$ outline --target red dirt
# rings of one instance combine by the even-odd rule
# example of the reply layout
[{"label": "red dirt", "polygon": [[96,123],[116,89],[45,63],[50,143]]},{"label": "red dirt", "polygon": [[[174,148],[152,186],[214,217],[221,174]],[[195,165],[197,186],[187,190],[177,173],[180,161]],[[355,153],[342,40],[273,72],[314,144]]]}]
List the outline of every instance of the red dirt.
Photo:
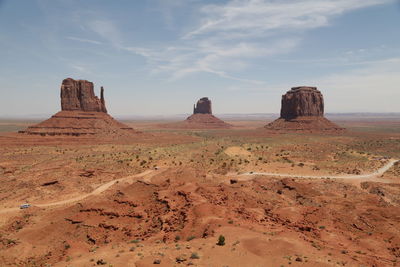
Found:
[{"label": "red dirt", "polygon": [[[11,208],[12,212],[2,212],[0,219],[0,266],[97,266],[159,266],[188,266],[350,266],[397,266],[400,255],[400,164],[396,164],[382,176],[371,179],[299,179],[255,176],[250,180],[237,180],[233,173],[265,170],[285,173],[292,172],[317,174],[356,169],[363,173],[379,168],[389,157],[400,158],[400,137],[392,133],[366,134],[344,132],[343,135],[295,134],[271,134],[264,130],[244,130],[204,131],[195,138],[186,130],[157,131],[154,127],[150,132],[127,137],[110,137],[93,135],[71,136],[46,136],[10,134],[0,136],[0,187],[1,211]],[[110,182],[110,187],[96,195],[90,193]],[[31,208],[19,211],[18,206],[25,202],[33,204]],[[225,236],[225,246],[216,245],[219,235]],[[43,207],[34,205],[57,202],[65,204]],[[143,172],[150,174],[133,179],[134,175]],[[66,201],[75,198],[80,200],[72,202]]]}]

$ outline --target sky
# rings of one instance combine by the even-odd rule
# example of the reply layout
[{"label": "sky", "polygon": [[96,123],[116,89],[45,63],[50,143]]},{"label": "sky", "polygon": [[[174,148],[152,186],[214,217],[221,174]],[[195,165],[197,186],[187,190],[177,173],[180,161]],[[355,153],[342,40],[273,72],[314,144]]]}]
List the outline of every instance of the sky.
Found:
[{"label": "sky", "polygon": [[205,95],[212,100],[214,113],[279,113],[281,96],[292,87],[302,85],[318,87],[325,97],[325,111],[329,113],[370,112],[400,112],[400,0],[136,0],[0,0],[0,116],[23,116],[37,114],[52,114],[60,110],[60,85],[64,78],[84,79],[94,82],[97,96],[100,86],[104,86],[107,107],[111,115],[128,116],[169,115],[190,113],[195,102]]}]

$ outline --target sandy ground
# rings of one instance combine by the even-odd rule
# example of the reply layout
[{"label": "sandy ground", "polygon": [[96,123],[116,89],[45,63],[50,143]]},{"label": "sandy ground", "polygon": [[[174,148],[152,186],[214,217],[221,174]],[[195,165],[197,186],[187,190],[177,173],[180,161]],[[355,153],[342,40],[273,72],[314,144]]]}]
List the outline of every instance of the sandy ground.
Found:
[{"label": "sandy ground", "polygon": [[[245,266],[397,266],[400,255],[400,165],[396,160],[400,158],[400,134],[395,123],[378,124],[362,122],[363,131],[354,131],[360,124],[346,122],[350,130],[343,134],[268,134],[259,127],[263,122],[228,121],[236,127],[226,130],[170,130],[160,129],[148,122],[127,124],[145,133],[134,139],[107,139],[47,137],[31,137],[2,133],[0,137],[0,214],[0,266]],[[31,203],[32,207],[22,210],[17,207],[23,203]],[[221,235],[225,242],[217,244]]]}]

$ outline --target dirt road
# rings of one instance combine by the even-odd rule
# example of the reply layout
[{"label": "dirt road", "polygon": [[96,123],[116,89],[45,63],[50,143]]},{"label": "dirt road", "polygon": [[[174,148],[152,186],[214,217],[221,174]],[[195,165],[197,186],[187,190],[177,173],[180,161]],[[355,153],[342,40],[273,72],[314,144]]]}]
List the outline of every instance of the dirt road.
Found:
[{"label": "dirt road", "polygon": [[[368,179],[377,177],[384,174],[388,170],[397,162],[400,161],[392,159],[386,164],[382,167],[374,172],[368,174],[354,175],[331,176],[329,175],[318,176],[304,175],[286,174],[278,173],[260,172],[256,172],[239,174],[233,175],[239,177],[246,177],[259,175],[279,177],[303,178],[320,179],[328,178],[339,179]],[[111,181],[100,186],[91,192],[86,194],[83,194],[77,197],[60,201],[47,203],[37,204],[30,204],[33,206],[44,208],[53,206],[62,205],[73,203],[84,199],[91,196],[98,195],[105,191],[118,182],[126,181],[132,179],[144,177],[145,181],[150,181],[150,174],[157,172],[154,170],[148,170],[138,174],[125,177]],[[17,207],[13,208],[6,208],[0,210],[0,214],[11,212],[15,212],[21,209]],[[249,180],[253,178],[248,179],[244,178],[243,180]]]},{"label": "dirt road", "polygon": [[[79,201],[91,196],[98,195],[105,191],[115,184],[115,183],[120,182],[126,181],[131,179],[140,178],[151,174],[156,171],[154,170],[147,170],[143,172],[135,175],[133,175],[127,176],[119,179],[113,180],[102,185],[97,188],[91,192],[86,194],[83,194],[79,196],[72,198],[60,201],[48,203],[38,204],[32,204],[31,202],[31,206],[34,206],[43,208],[55,206],[68,204]],[[21,209],[17,207],[15,208],[10,208],[2,209],[0,210],[0,214],[2,214],[10,212],[14,212],[19,210]]]},{"label": "dirt road", "polygon": [[239,174],[235,175],[237,176],[252,176],[257,175],[270,176],[279,177],[300,178],[321,179],[331,178],[334,179],[368,179],[377,177],[384,174],[387,171],[397,162],[399,162],[400,160],[391,159],[389,162],[379,169],[374,172],[368,174],[352,175],[341,175],[337,176],[327,175],[321,175],[315,176],[311,175],[307,175],[285,174],[280,173],[260,172],[251,172]]}]

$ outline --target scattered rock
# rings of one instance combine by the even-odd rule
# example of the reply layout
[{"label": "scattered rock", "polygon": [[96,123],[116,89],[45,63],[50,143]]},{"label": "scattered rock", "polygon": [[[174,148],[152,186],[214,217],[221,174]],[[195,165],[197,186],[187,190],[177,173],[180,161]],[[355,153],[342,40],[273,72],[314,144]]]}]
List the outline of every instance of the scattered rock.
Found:
[{"label": "scattered rock", "polygon": [[57,184],[59,183],[58,180],[53,180],[55,181],[51,181],[43,183],[41,186],[47,186]]},{"label": "scattered rock", "polygon": [[100,259],[95,263],[98,265],[105,265],[108,263],[102,259]]},{"label": "scattered rock", "polygon": [[187,259],[185,255],[181,255],[177,257],[176,256],[176,261],[177,263],[181,263],[187,261]]},{"label": "scattered rock", "polygon": [[95,171],[93,170],[87,170],[83,171],[83,172],[79,174],[79,176],[84,177],[85,177],[89,178],[94,176]]},{"label": "scattered rock", "polygon": [[238,183],[238,180],[236,179],[230,179],[230,184],[234,184]]}]

